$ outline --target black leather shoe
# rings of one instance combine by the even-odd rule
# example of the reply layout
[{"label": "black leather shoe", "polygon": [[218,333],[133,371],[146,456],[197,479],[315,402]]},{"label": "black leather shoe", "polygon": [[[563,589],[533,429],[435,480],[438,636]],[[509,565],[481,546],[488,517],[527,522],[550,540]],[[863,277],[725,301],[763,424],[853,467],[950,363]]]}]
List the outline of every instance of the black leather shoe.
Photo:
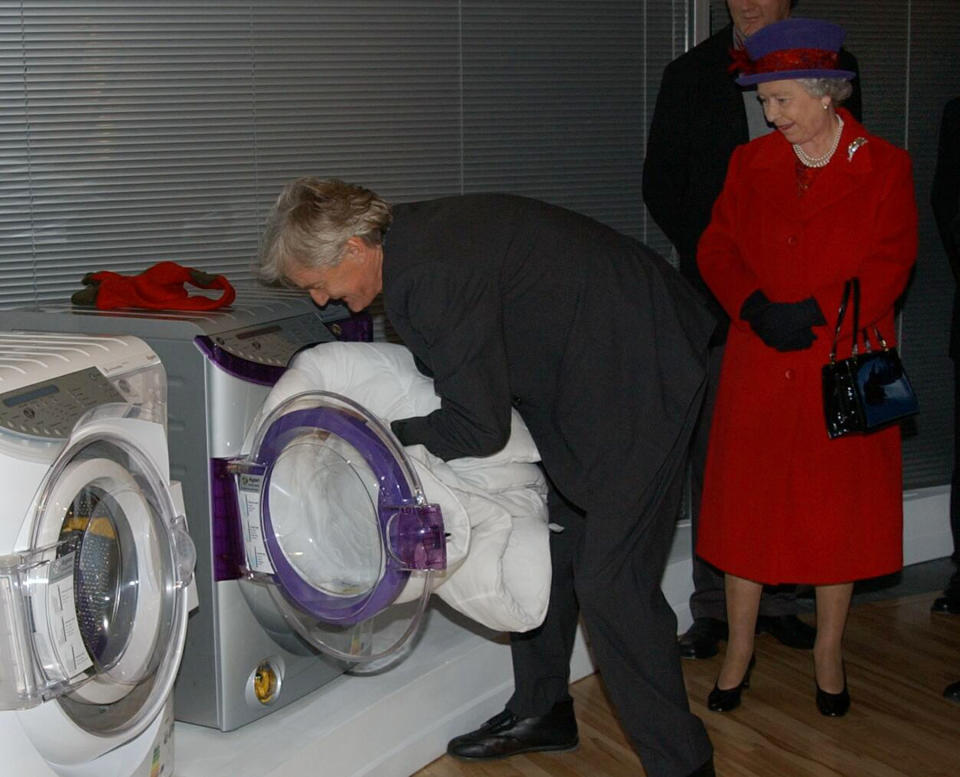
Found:
[{"label": "black leather shoe", "polygon": [[749,680],[751,672],[755,664],[755,656],[751,656],[746,672],[739,685],[729,689],[720,689],[716,682],[706,701],[709,710],[717,712],[725,712],[737,708],[741,702],[741,694],[744,689],[749,688]]},{"label": "black leather shoe", "polygon": [[716,774],[713,763],[713,759],[711,758],[695,771],[690,773],[687,777],[716,777]]},{"label": "black leather shoe", "polygon": [[793,648],[809,650],[813,648],[816,636],[816,629],[802,621],[795,615],[784,615],[780,616],[759,616],[757,620],[756,634],[768,633],[784,645]]},{"label": "black leather shoe", "polygon": [[567,751],[578,747],[578,731],[573,709],[573,700],[556,704],[549,714],[543,716],[519,718],[509,710],[505,710],[487,721],[478,729],[452,739],[447,745],[447,753],[461,760],[491,760],[504,758],[522,753],[538,751]]},{"label": "black leather shoe", "polygon": [[960,680],[947,686],[943,692],[944,697],[954,702],[960,703]]},{"label": "black leather shoe", "polygon": [[939,612],[951,614],[960,614],[960,595],[955,596],[948,594],[934,600],[931,609],[934,612]]},{"label": "black leather shoe", "polygon": [[830,717],[840,717],[845,715],[849,709],[851,701],[846,682],[844,682],[844,689],[839,693],[831,693],[824,691],[817,684],[816,691],[816,704],[819,711],[822,715]]},{"label": "black leather shoe", "polygon": [[718,653],[718,642],[728,638],[728,628],[726,622],[710,617],[701,617],[695,619],[692,625],[678,640],[679,651],[682,658],[699,659],[710,658]]}]

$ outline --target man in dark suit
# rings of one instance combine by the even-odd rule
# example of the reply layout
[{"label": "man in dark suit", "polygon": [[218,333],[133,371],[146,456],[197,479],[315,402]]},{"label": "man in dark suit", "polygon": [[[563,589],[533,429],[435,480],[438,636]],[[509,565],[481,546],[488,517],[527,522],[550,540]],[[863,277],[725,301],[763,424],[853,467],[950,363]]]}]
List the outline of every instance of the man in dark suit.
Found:
[{"label": "man in dark suit", "polygon": [[[954,98],[947,103],[943,111],[939,134],[938,152],[931,194],[931,202],[939,232],[957,285],[960,290],[960,195],[960,98]],[[955,416],[954,467],[951,494],[950,518],[954,549],[952,559],[960,565],[960,465],[957,460],[960,455],[960,292],[955,290],[950,347],[950,354],[954,362],[955,392]],[[960,615],[960,570],[951,577],[943,595],[935,600],[932,610]],[[953,696],[960,702],[960,683],[953,685]]]},{"label": "man in dark suit", "polygon": [[[709,388],[691,447],[692,523],[693,547],[696,543],[696,529],[713,405],[729,318],[702,281],[696,262],[697,243],[710,220],[713,204],[723,187],[729,160],[735,147],[770,131],[754,90],[738,87],[729,69],[732,49],[742,48],[742,40],[768,24],[787,18],[796,2],[789,0],[726,0],[733,23],[670,63],[665,69],[649,134],[643,177],[643,195],[648,211],[676,248],[681,273],[701,292],[719,324],[711,349]],[[723,574],[693,555],[694,591],[689,601],[694,623],[678,642],[682,657],[707,658],[718,653],[718,643],[727,634]],[[766,590],[761,602],[757,629],[771,634],[789,647],[812,649],[816,631],[797,617],[798,605],[793,589]],[[862,104],[858,78],[853,80],[854,92],[845,106],[860,121]],[[838,67],[858,73],[855,57],[841,49]]]},{"label": "man in dark suit", "polygon": [[569,685],[570,660],[579,616],[583,618],[603,680],[624,728],[650,777],[714,776],[711,745],[701,721],[690,712],[675,644],[676,618],[659,588],[681,499],[689,441],[705,390],[707,345],[715,324],[696,295],[668,263],[638,242],[581,215],[534,200],[506,195],[471,195],[390,206],[365,189],[340,182],[305,179],[290,185],[279,199],[268,229],[260,273],[266,280],[281,277],[308,291],[319,305],[335,297],[360,311],[381,288],[387,316],[441,396],[441,408],[426,416],[394,421],[393,430],[403,444],[423,444],[441,459],[492,454],[504,445],[509,435],[511,406],[518,409],[538,446],[550,486],[551,554],[553,575],[549,608],[542,627],[511,637],[516,690],[503,711],[476,730],[450,741],[448,752],[461,759],[486,760],[537,750],[569,750],[579,742]]}]

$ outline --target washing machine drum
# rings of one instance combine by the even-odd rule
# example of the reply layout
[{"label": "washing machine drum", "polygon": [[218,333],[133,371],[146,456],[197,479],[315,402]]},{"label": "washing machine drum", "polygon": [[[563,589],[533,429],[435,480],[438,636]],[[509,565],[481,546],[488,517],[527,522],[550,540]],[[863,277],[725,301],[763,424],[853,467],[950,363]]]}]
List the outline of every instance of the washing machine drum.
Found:
[{"label": "washing machine drum", "polygon": [[[255,436],[250,455],[234,461],[248,579],[267,586],[274,604],[299,634],[321,650],[349,661],[373,661],[399,649],[415,631],[431,588],[429,577],[445,568],[445,535],[439,507],[427,501],[415,469],[392,434],[372,415],[348,398],[325,392],[311,392],[290,398],[268,415]],[[408,587],[416,591],[404,608],[399,606]],[[411,586],[411,574],[420,584]]]},{"label": "washing machine drum", "polygon": [[166,482],[149,456],[121,436],[97,435],[74,441],[56,461],[34,499],[30,550],[0,558],[0,659],[5,671],[0,687],[0,707],[27,709],[54,698],[80,728],[106,737],[135,731],[153,719],[166,701],[177,669],[186,629],[186,590],[193,570],[193,546]]}]

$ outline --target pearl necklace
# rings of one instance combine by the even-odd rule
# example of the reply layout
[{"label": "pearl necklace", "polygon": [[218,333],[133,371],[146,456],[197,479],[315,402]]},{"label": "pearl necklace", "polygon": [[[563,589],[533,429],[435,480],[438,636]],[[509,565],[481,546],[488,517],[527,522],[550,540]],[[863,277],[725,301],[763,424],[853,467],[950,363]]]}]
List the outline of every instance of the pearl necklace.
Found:
[{"label": "pearl necklace", "polygon": [[811,157],[802,150],[799,144],[793,144],[793,149],[798,159],[807,167],[820,168],[828,164],[838,147],[844,125],[843,119],[838,115],[837,117],[838,125],[834,139],[830,148],[824,155],[817,157]]}]

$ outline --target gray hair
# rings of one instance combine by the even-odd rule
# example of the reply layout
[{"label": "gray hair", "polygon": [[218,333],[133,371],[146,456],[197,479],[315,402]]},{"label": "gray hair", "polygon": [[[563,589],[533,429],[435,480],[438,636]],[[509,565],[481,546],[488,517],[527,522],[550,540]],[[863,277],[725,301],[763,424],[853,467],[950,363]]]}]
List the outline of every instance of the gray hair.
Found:
[{"label": "gray hair", "polygon": [[370,190],[335,179],[304,177],[288,183],[277,199],[268,217],[261,246],[258,275],[263,282],[272,283],[285,280],[290,265],[312,268],[336,266],[342,259],[347,241],[352,237],[358,237],[373,245],[380,244],[392,221],[391,206]]},{"label": "gray hair", "polygon": [[853,88],[849,80],[842,78],[800,78],[796,81],[813,97],[829,97],[834,107],[838,106],[852,94]]}]

